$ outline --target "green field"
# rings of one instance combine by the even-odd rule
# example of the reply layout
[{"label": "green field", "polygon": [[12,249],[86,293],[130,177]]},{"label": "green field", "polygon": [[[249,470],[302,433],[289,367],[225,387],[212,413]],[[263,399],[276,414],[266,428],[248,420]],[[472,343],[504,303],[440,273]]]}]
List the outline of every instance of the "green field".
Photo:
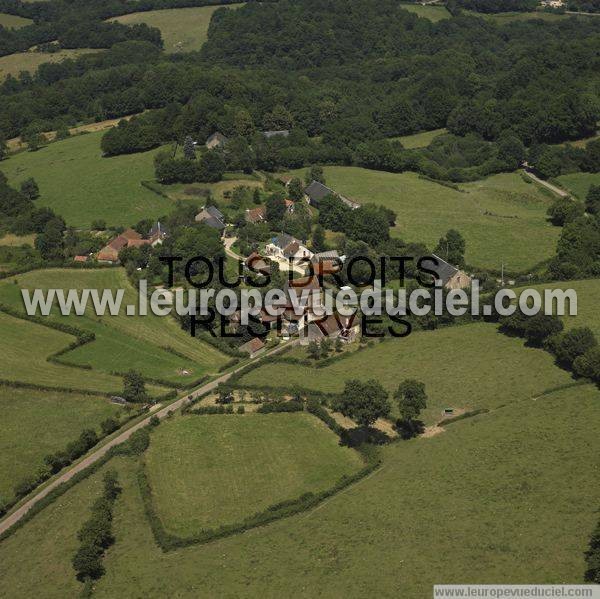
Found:
[{"label": "green field", "polygon": [[96,49],[64,49],[57,52],[48,53],[44,52],[22,52],[0,57],[0,82],[8,75],[18,76],[21,71],[26,71],[34,74],[42,63],[56,63],[68,58],[74,59],[83,54],[97,52],[101,51]]},{"label": "green field", "polygon": [[402,5],[402,7],[410,12],[414,13],[421,17],[423,17],[435,22],[451,17],[451,15],[448,11],[445,6],[439,6],[429,5],[425,6],[418,4],[407,3]]},{"label": "green field", "polygon": [[[254,369],[242,378],[240,384],[279,384],[288,389],[295,385],[306,388],[329,392],[340,392],[343,388],[345,380],[356,378],[364,380],[375,378],[392,394],[400,383],[405,378],[416,378],[425,382],[429,398],[424,420],[430,424],[441,421],[445,407],[459,409],[494,408],[518,400],[532,397],[546,389],[571,382],[570,375],[554,366],[552,357],[544,351],[525,347],[523,341],[498,333],[494,324],[477,323],[440,329],[436,331],[416,332],[403,339],[388,341],[363,350],[323,368],[316,369],[299,365],[273,363]],[[298,348],[288,355],[303,357],[304,349]],[[283,366],[285,377],[280,375]]]},{"label": "green field", "polygon": [[[0,576],[0,596],[13,598],[40,597],[47,599],[64,599],[68,597],[78,597],[84,586],[76,580],[71,561],[79,545],[77,533],[89,516],[92,503],[102,492],[102,473],[106,470],[105,466],[101,471],[75,486],[8,539],[0,544],[0,563],[2,563],[2,576]],[[112,459],[109,467],[118,470],[120,477],[125,480],[120,472],[129,472],[132,466],[130,462]]]},{"label": "green field", "polygon": [[[211,346],[191,337],[181,329],[173,317],[159,317],[150,313],[146,316],[126,316],[124,308],[118,316],[97,317],[90,306],[84,316],[61,317],[56,311],[51,318],[66,319],[69,324],[94,333],[97,339],[62,356],[62,360],[80,365],[91,365],[94,371],[80,371],[79,378],[105,373],[124,372],[132,368],[139,370],[146,377],[184,383],[215,372],[229,359]],[[125,289],[124,304],[137,304],[137,294],[129,282],[123,269],[74,270],[70,269],[50,269],[31,272],[0,282],[0,303],[5,303],[24,310],[20,289],[51,288],[80,289]],[[23,323],[35,330],[43,328],[45,333],[51,335],[56,332],[30,323]],[[186,376],[180,372],[185,369],[192,373]],[[168,348],[174,349],[179,355],[169,352]],[[26,360],[21,368],[27,369]]]},{"label": "green field", "polygon": [[363,464],[357,451],[339,446],[337,437],[316,418],[307,414],[247,414],[214,416],[187,416],[161,425],[153,434],[150,447],[146,454],[146,466],[157,511],[167,531],[186,538],[205,529],[238,522],[276,503],[298,497],[304,493],[321,491],[331,487],[340,477],[356,472]]},{"label": "green field", "polygon": [[[372,476],[310,512],[221,541],[164,554],[156,546],[142,510],[138,487],[132,479],[116,506],[115,523],[117,542],[106,558],[107,575],[97,585],[95,598],[126,597],[304,597],[397,597],[419,599],[430,596],[433,583],[580,583],[584,572],[583,553],[597,518],[600,479],[596,457],[600,451],[600,393],[590,385],[557,393],[532,401],[528,399],[494,413],[458,422],[436,437],[392,445],[384,450],[384,466]],[[19,571],[33,571],[23,562]]]},{"label": "green field", "polygon": [[84,428],[92,428],[100,432],[99,424],[106,418],[119,415],[123,409],[103,398],[86,395],[54,392],[43,392],[27,389],[17,389],[0,385],[0,412],[2,416],[2,434],[0,438],[0,498],[8,499],[12,498],[14,486],[26,477],[34,474],[43,464],[43,458],[50,453],[65,449],[67,443],[76,439]]},{"label": "green field", "polygon": [[[466,262],[472,266],[500,269],[501,262],[510,273],[528,269],[553,255],[560,230],[546,222],[546,210],[553,199],[534,185],[526,183],[518,173],[499,174],[480,181],[461,185],[462,193],[452,188],[422,179],[417,174],[409,172],[397,174],[352,167],[325,167],[326,184],[336,191],[360,202],[380,204],[397,212],[396,226],[391,232],[407,241],[422,241],[432,249],[449,228],[456,228],[466,240]],[[303,176],[304,171],[295,171],[294,174]]]},{"label": "green field", "polygon": [[560,176],[556,179],[560,184],[571,192],[575,196],[581,200],[585,200],[590,187],[593,185],[600,185],[600,173],[583,173],[583,172]]},{"label": "green field", "polygon": [[426,147],[437,137],[448,132],[445,128],[422,132],[416,134],[392,138],[401,142],[404,148],[411,149]]},{"label": "green field", "polygon": [[141,181],[154,179],[153,157],[158,150],[103,159],[101,154],[100,143],[103,132],[98,132],[75,137],[48,145],[35,152],[24,152],[3,161],[1,168],[14,185],[29,177],[34,177],[40,186],[41,197],[36,204],[50,207],[64,218],[70,226],[89,227],[93,220],[102,219],[110,226],[129,226],[145,218],[157,218],[169,212],[172,206],[170,202],[142,186]]},{"label": "green field", "polygon": [[[572,289],[576,291],[577,295],[577,316],[565,316],[564,321],[566,328],[581,327],[590,327],[600,340],[600,315],[597,308],[598,304],[597,298],[600,293],[600,279],[590,279],[588,280],[562,282],[555,282],[531,286],[531,288],[536,289],[541,293],[543,301],[543,289]],[[520,289],[514,289],[518,294]]]},{"label": "green field", "polygon": [[122,379],[102,372],[80,369],[48,362],[47,358],[72,343],[75,339],[70,335],[39,325],[0,313],[0,355],[4,356],[0,363],[0,379],[61,388],[66,387],[89,391],[118,392],[122,387]]},{"label": "green field", "polygon": [[[115,506],[114,530],[116,541],[105,556],[106,575],[96,585],[94,597],[216,597],[357,597],[372,596],[420,599],[430,595],[434,583],[580,583],[584,572],[583,553],[597,518],[600,479],[596,457],[600,451],[600,392],[590,384],[535,397],[526,388],[514,393],[512,402],[487,414],[455,423],[435,437],[397,443],[383,449],[383,466],[374,474],[308,512],[216,542],[165,553],[156,546],[142,507],[133,461],[113,460],[124,489]],[[76,546],[75,536],[99,487],[99,473],[69,491],[0,545],[4,576],[0,577],[0,595],[58,597],[75,596],[77,589],[69,563]],[[228,441],[221,427],[213,431],[220,451],[210,445],[210,435],[183,434],[188,419],[177,418],[157,428],[149,452],[155,451],[161,434],[165,436],[163,460],[194,482],[203,479],[208,454],[217,456],[209,467],[228,477],[233,446],[247,448],[233,432]],[[177,519],[181,510],[203,519],[207,504],[204,486],[191,495],[180,495],[181,481],[172,476],[169,492],[184,499],[164,507]],[[438,366],[435,376],[445,380],[447,391],[456,388],[469,398],[490,375],[485,371],[465,379],[465,368],[442,373]],[[481,340],[489,362],[504,373],[496,375],[496,388],[514,385],[515,364],[486,339]],[[538,388],[552,385],[551,374],[561,370],[536,364],[512,347],[522,363],[518,370],[539,373]],[[229,493],[252,499],[255,486],[245,471],[234,479],[245,483],[229,487]],[[193,417],[216,423],[252,422],[260,416]],[[197,468],[184,467],[173,450],[189,456]],[[213,477],[206,482],[221,488],[227,483]],[[288,435],[289,451],[298,443]],[[446,331],[422,333],[435,338]],[[396,369],[396,378],[404,377],[404,368]],[[255,453],[243,454],[250,465]],[[454,330],[466,332],[475,327],[461,327]],[[450,362],[448,352],[439,363]],[[430,372],[419,375],[430,382]],[[466,356],[472,370],[478,366]]]},{"label": "green field", "polygon": [[26,18],[15,15],[4,13],[0,13],[0,26],[1,26],[7,29],[18,29],[34,22],[30,19]]},{"label": "green field", "polygon": [[[129,25],[142,23],[160,29],[164,43],[164,47],[167,52],[188,52],[200,49],[206,40],[209,26],[213,13],[222,6],[208,6],[204,7],[169,9],[128,14],[113,20]],[[227,8],[238,8],[244,4],[227,5]]]}]

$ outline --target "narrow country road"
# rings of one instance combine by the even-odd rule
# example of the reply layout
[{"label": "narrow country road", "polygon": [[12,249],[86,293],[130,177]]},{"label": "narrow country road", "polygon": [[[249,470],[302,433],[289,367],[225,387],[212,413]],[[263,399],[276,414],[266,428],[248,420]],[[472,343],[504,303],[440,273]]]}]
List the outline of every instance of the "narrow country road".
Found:
[{"label": "narrow country road", "polygon": [[226,254],[234,259],[243,261],[244,259],[243,257],[235,252],[231,249],[232,245],[237,241],[237,237],[230,237],[224,239],[223,243],[225,250]]},{"label": "narrow country road", "polygon": [[525,168],[523,171],[529,178],[541,185],[545,187],[554,193],[561,197],[569,197],[570,194],[566,191],[538,177],[533,173]]},{"label": "narrow country road", "polygon": [[[70,479],[77,474],[93,464],[101,458],[112,448],[128,440],[135,431],[148,425],[151,417],[156,416],[160,419],[164,419],[170,412],[181,408],[190,396],[195,398],[212,390],[221,383],[227,381],[231,376],[244,368],[249,363],[246,363],[193,391],[187,393],[181,398],[158,411],[148,416],[138,423],[123,432],[110,441],[87,456],[81,461],[61,474],[27,501],[15,511],[0,522],[0,534],[4,533],[22,518],[32,507],[53,490]],[[294,340],[280,345],[263,355],[263,357],[272,355],[298,341]]]}]

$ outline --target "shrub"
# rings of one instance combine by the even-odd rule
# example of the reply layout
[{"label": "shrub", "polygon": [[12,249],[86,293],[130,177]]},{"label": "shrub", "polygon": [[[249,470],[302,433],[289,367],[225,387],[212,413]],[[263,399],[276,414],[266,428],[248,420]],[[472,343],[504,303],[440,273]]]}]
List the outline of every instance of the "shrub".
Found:
[{"label": "shrub", "polygon": [[103,494],[93,504],[90,517],[82,526],[78,533],[80,545],[72,561],[78,580],[83,582],[100,578],[105,572],[102,562],[103,553],[114,541],[112,530],[112,507],[121,490],[119,486],[117,477],[114,471],[108,471],[103,478],[104,487]]},{"label": "shrub", "polygon": [[576,358],[573,363],[574,370],[577,375],[589,378],[596,382],[600,382],[600,347],[595,346]]},{"label": "shrub", "polygon": [[101,422],[100,426],[102,431],[105,436],[107,436],[118,430],[119,424],[117,420],[111,417],[110,417],[105,420]]},{"label": "shrub", "polygon": [[593,332],[586,326],[581,328],[575,328],[550,338],[547,344],[548,348],[556,357],[558,362],[566,367],[571,368],[576,359],[598,345]]},{"label": "shrub", "polygon": [[270,402],[263,404],[258,408],[257,412],[260,413],[291,412],[303,411],[304,405],[301,401],[293,400],[288,401],[278,401]]}]

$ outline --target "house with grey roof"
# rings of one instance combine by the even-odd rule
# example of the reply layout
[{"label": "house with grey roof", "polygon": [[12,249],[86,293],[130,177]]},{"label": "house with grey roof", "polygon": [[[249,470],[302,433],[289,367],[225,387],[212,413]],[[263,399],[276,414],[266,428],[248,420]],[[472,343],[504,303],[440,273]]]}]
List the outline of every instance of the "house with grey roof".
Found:
[{"label": "house with grey roof", "polygon": [[317,181],[313,180],[304,190],[305,196],[311,205],[313,205],[318,208],[319,202],[328,196],[334,196],[340,199],[345,205],[354,210],[360,207],[360,204],[341,195],[325,185]]},{"label": "house with grey roof", "polygon": [[312,259],[313,253],[298,240],[292,236],[285,233],[282,233],[276,237],[272,238],[265,248],[266,255],[275,259],[288,261],[289,259],[296,260]]},{"label": "house with grey roof", "polygon": [[421,267],[436,272],[438,278],[441,282],[442,286],[447,289],[459,289],[466,288],[471,286],[472,279],[468,274],[452,265],[433,253],[431,258],[426,258],[421,261]]},{"label": "house with grey roof", "polygon": [[202,211],[196,215],[195,220],[196,221],[204,224],[220,231],[224,230],[226,228],[225,217],[215,206],[207,206],[202,209]]}]

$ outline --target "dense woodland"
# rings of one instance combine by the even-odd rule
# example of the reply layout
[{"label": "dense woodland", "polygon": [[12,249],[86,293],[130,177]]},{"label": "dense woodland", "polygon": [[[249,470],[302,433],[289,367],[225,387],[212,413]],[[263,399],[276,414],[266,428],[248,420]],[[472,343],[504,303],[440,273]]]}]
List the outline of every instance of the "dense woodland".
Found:
[{"label": "dense woodland", "polygon": [[[219,180],[225,170],[273,172],[316,164],[351,164],[388,171],[416,171],[432,179],[456,183],[480,179],[492,173],[515,170],[525,159],[545,178],[576,171],[597,172],[600,167],[600,142],[590,143],[586,149],[557,144],[595,134],[600,114],[600,20],[573,17],[554,22],[527,20],[500,25],[461,10],[488,12],[509,9],[473,0],[463,0],[449,4],[454,17],[433,23],[410,12],[393,0],[356,0],[252,2],[235,11],[216,10],[210,26],[208,41],[200,52],[165,56],[158,30],[107,25],[103,19],[132,11],[132,4],[119,1],[89,3],[55,1],[27,3],[0,0],[0,9],[35,19],[35,25],[14,32],[21,37],[34,27],[71,23],[83,46],[92,46],[90,30],[101,31],[107,51],[55,64],[42,65],[36,75],[9,77],[0,87],[0,137],[7,139],[21,134],[35,149],[41,131],[60,130],[83,120],[100,120],[145,112],[105,133],[101,147],[106,156],[143,151],[172,142],[197,141],[200,146],[216,130],[230,138],[223,150],[180,155],[160,153],[155,163],[157,179],[163,183]],[[562,277],[593,273],[598,269],[597,220],[578,221],[580,211],[556,205],[551,220],[565,229],[553,267],[554,275]],[[27,199],[3,210],[14,232],[43,231],[54,215],[39,215]],[[334,217],[341,209],[333,203],[321,218],[355,241],[377,247],[387,242],[387,236],[359,230],[352,219]],[[449,129],[425,149],[407,150],[395,137],[442,127]],[[148,0],[135,5],[136,10],[205,4]],[[510,2],[511,11],[532,10],[529,0]],[[290,130],[289,136],[264,137],[265,130]],[[377,223],[385,214],[372,212],[370,218]]]}]

